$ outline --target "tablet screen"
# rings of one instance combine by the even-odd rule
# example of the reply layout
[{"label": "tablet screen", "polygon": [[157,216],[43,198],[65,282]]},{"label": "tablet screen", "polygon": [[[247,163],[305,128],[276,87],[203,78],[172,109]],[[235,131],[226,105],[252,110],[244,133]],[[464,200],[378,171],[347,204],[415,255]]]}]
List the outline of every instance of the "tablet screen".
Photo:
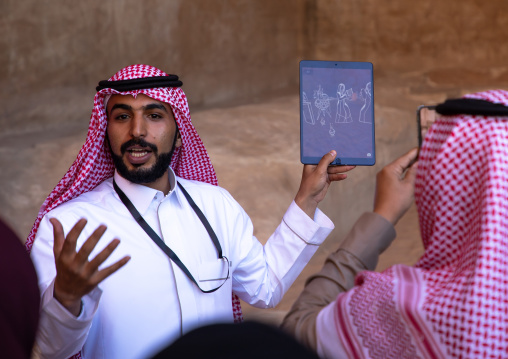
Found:
[{"label": "tablet screen", "polygon": [[367,62],[300,61],[300,107],[301,161],[305,164],[317,164],[322,156],[333,149],[337,151],[337,158],[334,164],[351,165],[375,165],[375,147],[373,85],[373,68],[371,63]]}]

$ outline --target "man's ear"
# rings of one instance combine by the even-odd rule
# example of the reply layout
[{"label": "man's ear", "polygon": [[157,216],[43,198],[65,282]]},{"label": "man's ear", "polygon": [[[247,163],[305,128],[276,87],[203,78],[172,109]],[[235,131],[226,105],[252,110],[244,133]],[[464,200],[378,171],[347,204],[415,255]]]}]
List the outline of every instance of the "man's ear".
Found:
[{"label": "man's ear", "polygon": [[175,135],[176,137],[175,144],[175,148],[177,148],[181,146],[182,144],[182,140],[179,132],[178,129]]}]

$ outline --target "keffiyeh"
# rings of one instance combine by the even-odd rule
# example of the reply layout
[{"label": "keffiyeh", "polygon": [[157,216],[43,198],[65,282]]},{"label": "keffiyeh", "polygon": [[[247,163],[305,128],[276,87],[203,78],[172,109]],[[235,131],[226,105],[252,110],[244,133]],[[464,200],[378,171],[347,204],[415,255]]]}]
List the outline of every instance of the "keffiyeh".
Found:
[{"label": "keffiyeh", "polygon": [[[352,358],[492,358],[505,357],[508,352],[508,118],[473,115],[443,116],[431,126],[421,149],[416,181],[415,195],[425,252],[414,267],[395,265],[382,273],[362,272],[357,276],[355,288],[338,297],[335,321],[341,342]],[[480,99],[508,106],[508,91],[493,90],[464,96],[468,98]]]},{"label": "keffiyeh", "polygon": [[[167,103],[171,106],[182,140],[182,145],[174,151],[171,163],[171,167],[177,176],[187,179],[199,181],[217,185],[217,178],[209,157],[200,137],[192,124],[186,95],[180,87],[160,87],[158,88],[146,88],[121,92],[110,88],[102,88],[95,94],[93,111],[91,117],[87,137],[75,161],[41,206],[38,216],[26,242],[26,249],[30,251],[38,229],[40,222],[44,215],[61,204],[93,189],[103,181],[113,176],[114,172],[114,165],[105,138],[107,119],[105,107],[105,98],[115,94],[130,95],[136,96],[141,93],[160,101]],[[118,81],[157,77],[170,77],[175,75],[169,75],[154,67],[143,65],[132,65],[121,70],[107,81]],[[233,309],[235,322],[242,321],[242,315],[239,298],[233,294]]]}]

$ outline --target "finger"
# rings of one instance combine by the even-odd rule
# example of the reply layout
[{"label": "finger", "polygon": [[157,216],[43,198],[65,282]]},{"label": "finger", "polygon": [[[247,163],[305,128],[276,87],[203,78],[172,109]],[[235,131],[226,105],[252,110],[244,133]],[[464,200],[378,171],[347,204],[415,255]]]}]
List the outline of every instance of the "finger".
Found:
[{"label": "finger", "polygon": [[76,256],[79,261],[83,263],[87,261],[90,254],[93,250],[105,232],[107,227],[104,225],[100,225],[88,238],[82,246]]},{"label": "finger", "polygon": [[339,181],[343,180],[347,178],[347,174],[329,174],[328,177],[330,181],[330,182]]},{"label": "finger", "polygon": [[329,166],[327,170],[328,172],[328,174],[334,174],[347,172],[355,168],[357,166],[349,165],[345,165],[341,166]]},{"label": "finger", "polygon": [[336,152],[337,151],[333,150],[326,154],[325,154],[319,162],[317,166],[317,170],[320,172],[325,172],[330,164],[335,160],[336,156]]},{"label": "finger", "polygon": [[106,261],[112,253],[117,247],[119,245],[120,241],[119,239],[113,239],[107,246],[90,261],[88,270],[89,268],[90,272],[92,272],[96,271],[100,265]]},{"label": "finger", "polygon": [[130,256],[126,256],[121,259],[113,264],[97,272],[93,278],[93,280],[96,285],[98,284],[124,266],[131,258]]},{"label": "finger", "polygon": [[400,173],[402,173],[408,168],[411,163],[415,162],[418,151],[418,148],[413,148],[405,154],[399,158],[392,163],[400,169]]},{"label": "finger", "polygon": [[414,163],[416,161],[418,153],[418,148],[416,147],[410,150],[403,156],[404,160],[404,168],[406,168],[408,167],[410,163]]},{"label": "finger", "polygon": [[62,254],[66,254],[68,255],[75,254],[76,252],[76,246],[77,240],[79,236],[84,228],[87,222],[87,220],[83,218],[77,222],[69,232],[66,237],[62,247]]},{"label": "finger", "polygon": [[418,166],[418,162],[414,162],[409,168],[406,173],[404,179],[404,181],[407,181],[414,184],[415,182],[416,174]]},{"label": "finger", "polygon": [[59,221],[55,218],[52,218],[49,220],[53,227],[53,232],[54,242],[53,249],[55,258],[59,257],[62,250],[63,244],[65,240],[65,236],[64,234],[63,227]]}]

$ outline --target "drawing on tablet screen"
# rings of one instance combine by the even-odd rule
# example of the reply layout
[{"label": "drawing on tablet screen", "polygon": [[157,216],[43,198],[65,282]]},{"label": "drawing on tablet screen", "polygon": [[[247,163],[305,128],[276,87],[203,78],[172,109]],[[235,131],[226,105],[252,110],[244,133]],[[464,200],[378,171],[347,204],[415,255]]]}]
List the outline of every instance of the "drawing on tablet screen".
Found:
[{"label": "drawing on tablet screen", "polygon": [[366,116],[371,105],[371,82],[370,82],[366,84],[365,88],[361,89],[360,94],[360,99],[364,101],[364,103],[361,109],[360,110],[359,118],[359,122],[367,123],[371,123],[371,118],[370,116]]},{"label": "drawing on tablet screen", "polygon": [[332,138],[335,134],[335,130],[332,126],[332,123],[330,123],[330,126],[329,133]]},{"label": "drawing on tablet screen", "polygon": [[[355,123],[361,123],[372,124],[371,108],[372,104],[371,82],[367,82],[360,90],[359,92],[355,92],[351,86],[347,91],[345,82],[340,82],[337,87],[336,96],[331,96],[326,93],[322,84],[317,84],[317,89],[312,90],[308,88],[309,91],[313,91],[313,100],[309,100],[306,92],[302,90],[302,114],[304,122],[310,125],[314,125],[318,122],[323,126],[329,123],[328,135],[333,138],[336,134],[336,130],[331,124],[342,124],[339,126],[351,126]],[[335,117],[331,113],[331,105],[336,102],[336,108]],[[358,122],[352,120],[358,117]]]},{"label": "drawing on tablet screen", "polygon": [[337,94],[338,98],[337,105],[337,110],[335,120],[336,123],[348,123],[353,121],[352,118],[350,109],[347,103],[352,100],[353,91],[351,88],[346,91],[346,86],[341,82],[338,87]]},{"label": "drawing on tablet screen", "polygon": [[319,84],[318,90],[314,90],[314,96],[315,100],[314,103],[316,107],[318,110],[318,114],[316,120],[316,121],[320,121],[321,125],[325,125],[326,121],[325,120],[326,115],[331,118],[331,115],[329,110],[330,106],[330,97],[326,94],[324,93],[322,88]]},{"label": "drawing on tablet screen", "polygon": [[315,124],[314,116],[312,108],[312,104],[311,101],[309,101],[305,92],[303,92],[302,106],[304,119],[307,123],[311,124]]},{"label": "drawing on tablet screen", "polygon": [[323,154],[332,149],[340,153],[343,159],[374,157],[373,137],[374,113],[374,91],[372,79],[372,71],[368,69],[349,69],[309,68],[303,67],[301,73],[301,130],[302,156],[310,158],[321,158]]}]

